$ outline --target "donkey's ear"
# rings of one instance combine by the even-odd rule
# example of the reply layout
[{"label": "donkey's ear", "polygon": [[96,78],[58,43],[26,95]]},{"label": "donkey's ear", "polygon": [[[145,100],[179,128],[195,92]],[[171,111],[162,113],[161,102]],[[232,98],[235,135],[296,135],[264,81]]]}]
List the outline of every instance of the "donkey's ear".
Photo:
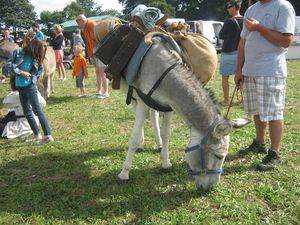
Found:
[{"label": "donkey's ear", "polygon": [[241,128],[249,124],[250,122],[251,124],[251,120],[247,118],[235,118],[237,119],[232,119],[231,121],[233,128],[237,129],[240,128]]},{"label": "donkey's ear", "polygon": [[217,138],[220,138],[229,134],[232,128],[232,124],[229,120],[225,119],[224,119],[220,121],[216,126],[214,130],[213,135],[214,136]]}]

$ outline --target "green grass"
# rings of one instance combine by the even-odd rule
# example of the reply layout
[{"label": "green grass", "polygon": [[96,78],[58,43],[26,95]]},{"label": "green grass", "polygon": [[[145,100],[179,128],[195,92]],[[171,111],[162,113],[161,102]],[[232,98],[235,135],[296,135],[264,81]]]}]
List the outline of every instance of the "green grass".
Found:
[{"label": "green grass", "polygon": [[[159,155],[155,148],[154,136],[149,120],[145,124],[145,152],[135,155],[129,182],[119,183],[117,179],[127,152],[127,144],[133,125],[134,117],[131,107],[125,104],[125,95],[119,91],[110,90],[110,98],[102,100],[92,97],[95,86],[95,79],[93,69],[89,68],[91,76],[86,82],[88,98],[78,98],[79,91],[75,87],[75,81],[70,78],[65,82],[61,82],[55,77],[56,93],[51,95],[44,110],[52,129],[55,142],[41,147],[31,143],[24,143],[24,137],[12,140],[0,139],[0,224],[170,224],[300,224],[300,172],[299,141],[300,83],[299,79],[300,69],[300,60],[288,61],[289,72],[285,116],[286,127],[282,147],[282,155],[285,161],[281,167],[272,172],[262,173],[255,171],[255,164],[260,161],[262,156],[253,155],[227,162],[224,166],[225,172],[221,179],[221,183],[212,191],[204,195],[196,191],[193,180],[187,174],[183,150],[188,142],[188,130],[181,118],[174,114],[172,125],[172,136],[170,142],[170,157],[173,164],[173,172],[166,174],[160,172]],[[251,143],[254,133],[253,124],[231,133],[230,154]],[[217,73],[209,85],[216,93],[216,97],[221,101],[221,79]],[[244,116],[242,106],[234,106],[229,113],[230,118]],[[9,90],[8,82],[0,86],[1,102]],[[5,114],[2,104],[0,111]],[[224,115],[226,109],[222,108]]]}]

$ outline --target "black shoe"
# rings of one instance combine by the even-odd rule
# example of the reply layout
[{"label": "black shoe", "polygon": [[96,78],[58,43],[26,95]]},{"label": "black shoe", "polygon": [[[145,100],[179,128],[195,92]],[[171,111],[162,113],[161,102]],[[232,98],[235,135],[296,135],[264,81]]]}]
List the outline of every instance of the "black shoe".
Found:
[{"label": "black shoe", "polygon": [[278,154],[274,151],[270,149],[269,149],[268,153],[263,159],[261,163],[257,165],[256,169],[260,171],[269,171],[274,169],[274,168],[282,163],[282,161]]},{"label": "black shoe", "polygon": [[249,146],[245,149],[239,150],[238,153],[240,155],[246,155],[252,152],[253,153],[267,154],[267,150],[265,146],[265,144],[262,144],[258,141],[254,139],[251,145]]}]

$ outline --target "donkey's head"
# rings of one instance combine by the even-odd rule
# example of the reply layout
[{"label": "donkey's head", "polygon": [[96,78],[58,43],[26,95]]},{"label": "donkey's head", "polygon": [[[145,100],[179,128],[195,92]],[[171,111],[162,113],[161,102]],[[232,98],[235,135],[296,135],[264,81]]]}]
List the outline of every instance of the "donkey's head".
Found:
[{"label": "donkey's head", "polygon": [[191,135],[201,136],[203,140],[199,140],[200,144],[192,145],[190,144],[186,151],[186,161],[189,166],[189,171],[190,175],[194,176],[195,180],[196,187],[205,191],[209,190],[220,181],[220,176],[223,172],[222,165],[223,167],[224,159],[228,152],[229,144],[229,133],[232,127],[232,123],[230,121],[222,119],[221,121],[216,120],[211,125],[205,135],[197,135],[198,132],[192,129],[191,131]]}]

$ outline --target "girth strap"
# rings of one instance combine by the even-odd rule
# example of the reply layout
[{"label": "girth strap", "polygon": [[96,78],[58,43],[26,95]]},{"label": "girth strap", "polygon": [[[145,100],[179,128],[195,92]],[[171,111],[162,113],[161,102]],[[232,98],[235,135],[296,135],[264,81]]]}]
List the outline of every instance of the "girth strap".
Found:
[{"label": "girth strap", "polygon": [[145,94],[134,86],[129,86],[127,95],[126,102],[127,105],[131,103],[132,95],[133,93],[133,89],[137,92],[138,96],[142,99],[145,104],[151,108],[162,112],[168,112],[172,111],[172,108],[169,106],[164,106],[159,103],[151,97],[151,96],[155,90],[159,87],[160,84],[167,74],[179,64],[180,63],[176,62],[167,69],[164,72],[161,76],[156,82],[147,94]]}]

